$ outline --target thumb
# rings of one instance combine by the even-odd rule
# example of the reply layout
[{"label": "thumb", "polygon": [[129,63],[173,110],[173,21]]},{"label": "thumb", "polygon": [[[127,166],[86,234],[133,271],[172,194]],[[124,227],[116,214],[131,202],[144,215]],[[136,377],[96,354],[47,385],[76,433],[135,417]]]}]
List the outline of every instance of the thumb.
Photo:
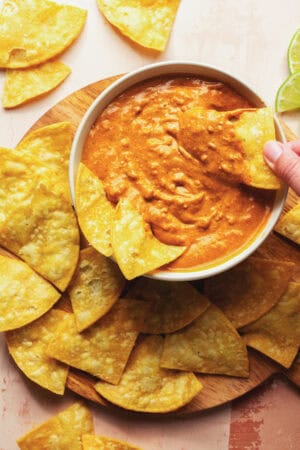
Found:
[{"label": "thumb", "polygon": [[264,156],[267,163],[277,176],[281,178],[300,196],[300,157],[290,148],[288,144],[284,144],[274,141],[270,141],[265,144],[264,149]]}]

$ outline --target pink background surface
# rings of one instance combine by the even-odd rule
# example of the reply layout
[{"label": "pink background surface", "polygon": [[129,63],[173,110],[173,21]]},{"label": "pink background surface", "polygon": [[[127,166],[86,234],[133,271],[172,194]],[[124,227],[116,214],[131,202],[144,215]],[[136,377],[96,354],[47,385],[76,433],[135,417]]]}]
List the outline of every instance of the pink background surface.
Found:
[{"label": "pink background surface", "polygon": [[[214,65],[232,73],[251,85],[269,104],[273,104],[277,89],[287,75],[286,50],[293,32],[299,27],[300,3],[293,0],[239,0],[182,0],[167,49],[161,54],[139,48],[120,36],[98,13],[95,0],[75,0],[64,2],[88,8],[89,12],[86,27],[78,40],[60,59],[72,68],[72,74],[59,88],[45,98],[12,111],[0,110],[0,146],[14,147],[30,126],[53,105],[73,91],[102,78],[131,70],[152,62],[175,59],[192,60]],[[127,440],[147,450],[298,450],[300,446],[300,433],[299,418],[300,412],[299,391],[285,380],[275,379],[235,402],[204,413],[179,419],[169,418],[156,419],[123,413],[113,413],[94,405],[90,405],[94,416],[96,432]],[[62,399],[48,393],[34,385],[22,375],[8,355],[3,338],[0,334],[0,450],[17,450],[16,439],[31,428],[78,399],[68,391]],[[300,135],[300,113],[291,113],[283,117],[296,134]],[[0,75],[1,90],[4,77],[3,71]]]}]

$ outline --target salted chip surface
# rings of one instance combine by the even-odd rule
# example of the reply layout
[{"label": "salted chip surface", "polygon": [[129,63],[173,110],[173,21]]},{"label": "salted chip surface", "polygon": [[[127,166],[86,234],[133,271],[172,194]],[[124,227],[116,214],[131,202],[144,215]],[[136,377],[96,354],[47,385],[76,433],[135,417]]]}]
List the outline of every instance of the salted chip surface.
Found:
[{"label": "salted chip surface", "polygon": [[17,440],[17,444],[21,450],[82,450],[81,435],[87,433],[93,433],[94,429],[92,416],[89,410],[82,403],[78,402],[69,407],[47,421],[41,424]]},{"label": "salted chip surface", "polygon": [[46,352],[47,347],[59,325],[67,316],[68,314],[63,311],[56,309],[52,309],[41,317],[33,322],[21,328],[7,332],[6,336],[9,352],[18,366],[29,379],[52,392],[62,395],[64,394],[65,387],[68,371],[68,367],[53,358],[49,358]]},{"label": "salted chip surface", "polygon": [[120,299],[108,313],[97,322],[82,333],[78,333],[73,315],[69,315],[64,321],[55,337],[49,345],[47,351],[48,355],[72,366],[87,372],[95,376],[103,379],[110,383],[118,383],[138,335],[139,322],[143,320],[147,310],[143,308],[143,304],[139,301],[124,299]]},{"label": "salted chip surface", "polygon": [[298,244],[300,244],[300,203],[299,203],[294,207],[287,213],[281,217],[276,225],[275,230],[282,235],[293,241]]},{"label": "salted chip surface", "polygon": [[165,49],[173,23],[175,19],[180,0],[158,0],[154,1],[144,0],[97,0],[98,6],[100,10],[109,22],[119,29],[121,33],[128,37],[142,46],[161,51]]},{"label": "salted chip surface", "polygon": [[87,11],[77,7],[67,5],[63,5],[47,0],[4,0],[0,13],[0,68],[23,68],[28,67],[42,63],[61,53],[70,46],[80,33],[84,25],[87,15]]},{"label": "salted chip surface", "polygon": [[279,300],[282,294],[284,293],[293,274],[294,264],[286,261],[269,260],[256,257],[249,257],[248,259],[232,269],[214,277],[205,280],[205,292],[209,299],[220,308],[232,323],[236,329],[255,321],[271,309]]},{"label": "salted chip surface", "polygon": [[90,244],[103,255],[108,256],[112,256],[111,235],[111,230],[114,212],[114,208],[107,197],[101,180],[82,163],[80,163],[76,181],[76,210],[80,227],[84,235]]},{"label": "salted chip surface", "polygon": [[174,371],[160,368],[160,359],[163,347],[164,338],[158,335],[154,336],[145,336],[140,339],[132,353],[119,384],[114,386],[101,381],[95,384],[95,388],[97,392],[110,402],[128,410],[153,413],[164,413],[173,411],[187,404],[199,393],[202,388],[201,384],[193,373]]},{"label": "salted chip surface", "polygon": [[86,434],[82,436],[82,440],[83,450],[141,450],[140,448],[132,445],[126,442],[119,440],[103,436],[99,436],[91,434]]},{"label": "salted chip surface", "polygon": [[221,310],[212,304],[205,312],[184,329],[172,334],[166,336],[160,364],[165,368],[191,371],[203,373],[218,374],[242,377],[247,377],[249,374],[249,364],[246,346],[237,332]]},{"label": "salted chip surface", "polygon": [[91,247],[80,251],[79,265],[73,279],[69,292],[75,319],[76,327],[79,332],[87,328],[107,313],[119,297],[125,284],[125,280],[118,267],[114,262],[99,253]]},{"label": "salted chip surface", "polygon": [[0,148],[0,202],[1,206],[0,223],[0,244],[28,263],[31,267],[61,290],[65,290],[76,268],[79,252],[79,233],[75,215],[70,202],[59,188],[55,189],[52,183],[49,170],[25,152],[23,154],[21,148],[17,150],[11,150]]},{"label": "salted chip surface", "polygon": [[141,215],[129,199],[123,197],[119,202],[116,208],[113,222],[111,235],[113,254],[124,276],[129,280],[149,272],[162,266],[174,260],[178,257],[185,251],[186,247],[182,247],[164,244],[157,239],[153,234],[150,225],[146,223]]},{"label": "salted chip surface", "polygon": [[286,368],[290,367],[297,354],[300,344],[300,283],[290,283],[287,290],[276,305],[272,309],[259,319],[241,330],[244,334],[243,338],[247,345],[256,349],[265,354]]},{"label": "salted chip surface", "polygon": [[15,329],[23,326],[33,321],[41,316],[49,310],[56,302],[59,298],[60,294],[53,286],[38,275],[26,264],[21,261],[0,254],[0,331],[6,331]]},{"label": "salted chip surface", "polygon": [[211,174],[235,182],[240,182],[255,187],[265,189],[280,189],[281,183],[264,161],[263,152],[263,145],[269,140],[275,140],[275,132],[272,108],[248,109],[241,109],[230,111],[223,111],[209,110],[202,108],[196,108],[184,112],[180,119],[180,129],[178,137],[181,145],[202,164],[204,173]]},{"label": "salted chip surface", "polygon": [[140,331],[144,333],[157,334],[171,333],[184,327],[190,323],[207,309],[209,305],[209,301],[190,284],[183,282],[172,282],[162,281],[145,278],[140,278],[128,291],[127,297],[151,302],[150,310],[145,322],[143,323]]},{"label": "salted chip surface", "polygon": [[2,101],[2,106],[5,108],[13,108],[18,106],[43,95],[53,90],[64,81],[71,72],[71,69],[63,63],[59,61],[49,61],[37,67],[19,70],[17,69],[7,70],[6,73]]}]

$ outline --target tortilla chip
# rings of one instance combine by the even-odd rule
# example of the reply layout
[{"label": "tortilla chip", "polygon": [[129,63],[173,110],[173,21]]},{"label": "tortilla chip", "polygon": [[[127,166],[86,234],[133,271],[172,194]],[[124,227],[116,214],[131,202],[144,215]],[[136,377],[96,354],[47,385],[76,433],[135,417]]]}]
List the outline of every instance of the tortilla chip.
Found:
[{"label": "tortilla chip", "polygon": [[142,450],[135,446],[131,445],[126,442],[111,438],[102,436],[98,436],[91,434],[86,434],[82,436],[83,450]]},{"label": "tortilla chip", "polygon": [[193,373],[184,373],[160,368],[159,365],[160,358],[163,347],[164,338],[160,336],[145,336],[136,346],[130,358],[124,373],[119,384],[114,386],[104,382],[98,382],[95,386],[96,391],[106,399],[112,403],[129,410],[153,413],[164,413],[173,411],[187,404],[199,393],[202,388],[201,384]]},{"label": "tortilla chip", "polygon": [[207,310],[186,328],[166,337],[160,363],[161,367],[172,369],[182,370],[213,374],[218,374],[242,377],[247,377],[249,374],[249,364],[246,346],[237,332],[221,310],[212,304]]},{"label": "tortilla chip", "polygon": [[99,9],[110,23],[119,29],[121,33],[140,45],[160,51],[165,49],[173,23],[175,19],[180,0],[156,0],[155,2],[147,0],[97,0]]},{"label": "tortilla chip", "polygon": [[82,403],[78,402],[69,407],[47,421],[41,424],[17,440],[17,444],[21,450],[82,450],[81,435],[87,433],[93,433],[94,429],[92,416],[90,412]]},{"label": "tortilla chip", "polygon": [[117,263],[125,277],[129,280],[147,273],[164,265],[174,260],[178,257],[185,251],[186,247],[181,247],[163,244],[155,238],[149,225],[145,221],[129,199],[123,197],[119,202],[115,211],[111,234],[113,253]]},{"label": "tortilla chip", "polygon": [[50,176],[52,172],[45,168],[30,156],[23,153],[19,150],[0,149],[0,202],[1,206],[0,223],[0,244],[27,262],[31,267],[61,290],[66,288],[76,268],[79,251],[79,233],[74,212],[69,201],[59,192],[60,188],[55,192]]},{"label": "tortilla chip", "polygon": [[51,61],[35,68],[24,70],[7,70],[6,72],[3,95],[2,104],[4,108],[13,108],[43,95],[53,90],[64,81],[71,72],[71,69],[60,61]]},{"label": "tortilla chip", "polygon": [[258,319],[271,309],[279,300],[281,296],[286,290],[289,282],[293,274],[294,264],[290,262],[264,259],[255,257],[249,257],[248,259],[232,269],[228,271],[209,279],[205,280],[205,292],[209,299],[219,307],[233,324],[235,328],[240,328]]},{"label": "tortilla chip", "polygon": [[122,275],[118,267],[114,262],[100,254],[91,247],[81,250],[79,265],[71,286],[69,292],[75,319],[76,327],[79,332],[84,330],[95,322],[108,312],[119,297],[125,284],[125,280]]},{"label": "tortilla chip", "polygon": [[0,254],[0,331],[6,331],[15,329],[23,326],[33,321],[41,316],[45,313],[56,303],[60,296],[60,293],[56,291],[54,287],[38,275],[24,263],[16,259],[11,258]]},{"label": "tortilla chip", "polygon": [[276,225],[275,230],[282,235],[293,241],[298,244],[300,244],[300,203],[299,203],[284,215],[280,219]]},{"label": "tortilla chip", "polygon": [[61,5],[54,2],[46,0],[4,0],[2,8],[0,12],[0,67],[5,68],[21,68],[28,67],[42,63],[61,53],[70,46],[80,33],[84,25],[88,11],[73,6]]},{"label": "tortilla chip", "polygon": [[112,256],[111,237],[111,229],[113,218],[114,208],[107,198],[103,185],[100,179],[95,175],[82,163],[80,163],[77,176],[76,185],[76,209],[79,223],[81,230],[88,241],[96,250],[106,256]]},{"label": "tortilla chip", "polygon": [[114,305],[110,311],[95,324],[86,330],[79,334],[76,328],[75,323],[74,316],[70,314],[68,318],[64,321],[58,332],[50,344],[47,351],[48,355],[72,366],[87,372],[95,376],[103,379],[111,383],[118,383],[120,379],[138,334],[137,330],[147,311],[141,302],[127,299],[122,299]]},{"label": "tortilla chip", "polygon": [[300,283],[290,283],[287,290],[276,305],[267,313],[259,319],[241,330],[244,334],[243,339],[247,345],[258,350],[288,369],[292,364],[297,354],[300,344]]},{"label": "tortilla chip", "polygon": [[68,367],[62,364],[54,359],[50,358],[46,355],[46,349],[55,332],[60,322],[66,318],[68,314],[62,311],[53,309],[35,321],[21,328],[5,333],[9,351],[15,362],[28,378],[39,385],[57,394],[63,395],[64,393],[68,371]]},{"label": "tortilla chip", "polygon": [[151,301],[150,312],[141,328],[141,333],[160,334],[171,333],[184,327],[190,323],[207,309],[209,305],[209,301],[194,288],[191,284],[183,282],[170,282],[154,280],[145,278],[141,278],[130,288],[127,297],[137,299]]},{"label": "tortilla chip", "polygon": [[[221,177],[233,182],[244,183],[251,186],[264,189],[277,189],[281,188],[281,183],[264,161],[263,152],[263,146],[266,141],[275,139],[275,132],[272,108],[248,109],[240,109],[226,112],[196,108],[183,113],[180,120],[179,143],[202,164],[204,173],[210,174]],[[213,158],[208,157],[211,153]]]}]

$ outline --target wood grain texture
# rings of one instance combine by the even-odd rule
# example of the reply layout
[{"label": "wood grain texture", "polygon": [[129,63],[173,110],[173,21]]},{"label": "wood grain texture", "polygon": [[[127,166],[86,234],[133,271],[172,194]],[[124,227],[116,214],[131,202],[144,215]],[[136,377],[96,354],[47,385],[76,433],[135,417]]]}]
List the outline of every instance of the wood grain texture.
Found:
[{"label": "wood grain texture", "polygon": [[[250,391],[277,373],[286,374],[291,381],[299,386],[299,365],[289,371],[283,371],[281,367],[256,351],[249,349],[250,375],[248,379],[244,379],[224,376],[204,375],[197,375],[203,386],[202,391],[186,406],[177,411],[176,414],[187,414],[202,411],[218,406],[235,399]],[[120,77],[120,75],[99,81],[75,92],[61,101],[40,118],[29,131],[44,126],[60,121],[69,121],[73,124],[72,131],[75,132],[84,114],[97,96],[109,85]],[[299,247],[273,232],[256,252],[257,256],[292,261],[296,263],[296,269],[293,277],[294,281],[300,281]],[[94,386],[96,379],[82,372],[72,369],[69,374],[67,381],[68,388],[79,395],[100,405],[113,409],[119,409],[105,400],[95,391]],[[287,211],[297,203],[297,195],[290,190],[287,199],[284,211]],[[283,127],[288,140],[296,139],[293,134],[283,122]]]}]

